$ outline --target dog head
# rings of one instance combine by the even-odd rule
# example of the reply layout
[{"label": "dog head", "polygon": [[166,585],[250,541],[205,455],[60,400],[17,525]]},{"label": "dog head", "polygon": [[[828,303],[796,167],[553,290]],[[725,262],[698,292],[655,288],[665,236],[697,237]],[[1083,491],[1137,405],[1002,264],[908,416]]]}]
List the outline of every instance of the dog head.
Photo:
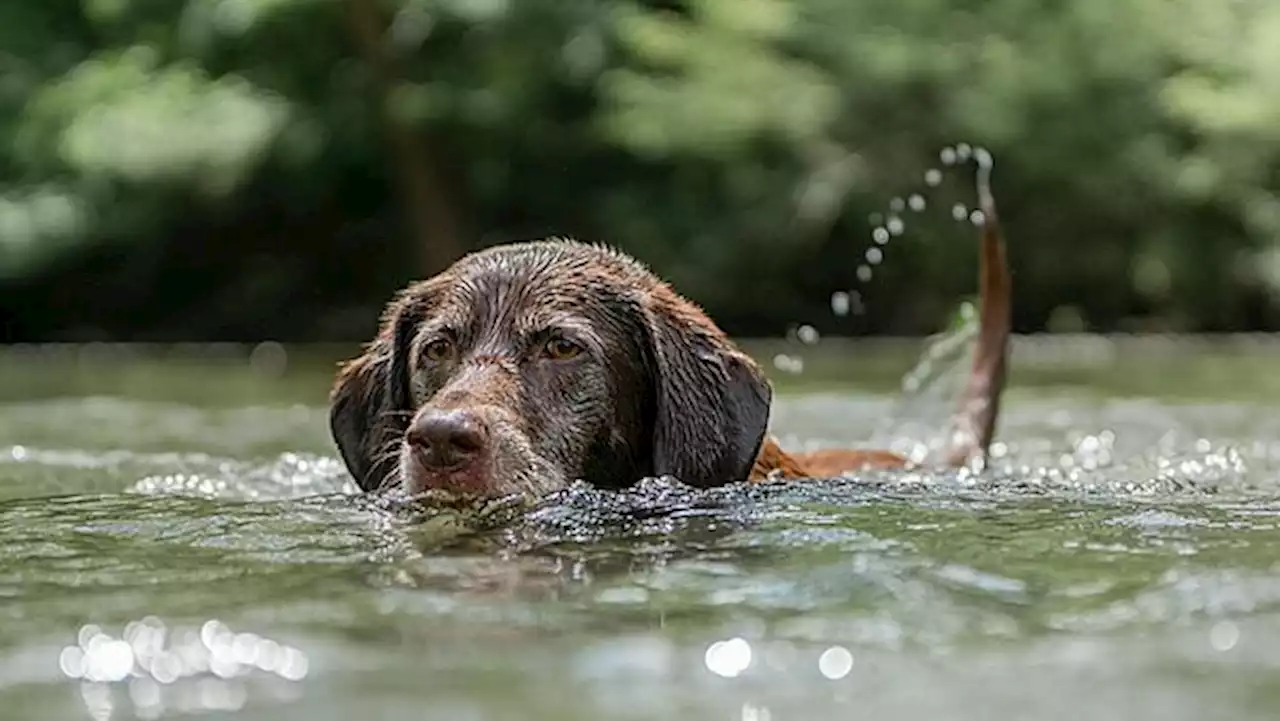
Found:
[{"label": "dog head", "polygon": [[409,287],[388,305],[379,334],[362,355],[343,365],[331,395],[330,428],[345,464],[364,490],[401,485],[409,494],[435,488],[490,496],[546,493],[579,479],[604,487],[621,487],[650,476],[671,475],[690,485],[707,486],[745,479],[764,438],[772,391],[756,363],[739,351],[709,318],[636,261],[617,251],[569,240],[548,240],[499,246],[468,255],[437,276]]}]

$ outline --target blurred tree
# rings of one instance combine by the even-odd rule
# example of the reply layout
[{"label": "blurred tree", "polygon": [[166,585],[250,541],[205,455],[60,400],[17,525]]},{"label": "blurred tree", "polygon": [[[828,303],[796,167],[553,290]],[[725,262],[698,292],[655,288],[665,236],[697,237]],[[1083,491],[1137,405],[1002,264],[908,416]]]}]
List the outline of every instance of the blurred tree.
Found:
[{"label": "blurred tree", "polygon": [[[1180,0],[1079,0],[1067,4],[1013,0],[609,0],[51,0],[0,5],[0,208],[0,311],[13,338],[359,338],[368,334],[381,303],[404,281],[433,272],[466,250],[495,242],[555,233],[608,240],[644,258],[738,334],[776,335],[798,321],[828,332],[923,332],[937,328],[972,283],[974,231],[961,223],[972,201],[963,141],[991,150],[1018,277],[1018,327],[1220,329],[1276,327],[1280,284],[1280,62],[1280,6],[1264,0],[1212,4]],[[838,319],[828,309],[830,293],[857,289],[868,313]]]}]

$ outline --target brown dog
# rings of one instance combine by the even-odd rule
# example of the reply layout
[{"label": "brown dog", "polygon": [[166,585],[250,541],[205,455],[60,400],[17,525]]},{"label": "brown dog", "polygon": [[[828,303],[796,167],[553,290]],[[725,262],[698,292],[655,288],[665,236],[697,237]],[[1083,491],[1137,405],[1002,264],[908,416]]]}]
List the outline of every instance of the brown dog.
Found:
[{"label": "brown dog", "polygon": [[[738,349],[704,313],[630,257],[603,247],[555,239],[498,246],[468,255],[437,276],[408,287],[387,307],[379,334],[363,354],[342,366],[331,396],[331,430],[346,466],[365,491],[399,486],[411,494],[434,488],[487,496],[552,492],[579,478],[603,487],[623,487],[646,477],[668,475],[694,486],[711,486],[749,479],[827,477],[867,468],[906,466],[905,458],[883,450],[830,450],[788,455],[766,433],[773,390],[756,363]],[[993,201],[982,168],[978,187],[985,216],[980,263],[980,333],[974,362],[942,462],[955,466],[985,455],[994,430],[1004,378],[1010,320],[1010,281]]]}]

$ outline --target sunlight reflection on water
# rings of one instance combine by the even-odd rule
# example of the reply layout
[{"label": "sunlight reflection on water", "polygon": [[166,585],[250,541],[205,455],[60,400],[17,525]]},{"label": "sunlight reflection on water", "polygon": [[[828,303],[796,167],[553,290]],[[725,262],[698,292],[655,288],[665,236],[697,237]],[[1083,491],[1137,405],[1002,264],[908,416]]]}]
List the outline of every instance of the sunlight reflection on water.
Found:
[{"label": "sunlight reflection on water", "polygon": [[[0,428],[13,438],[0,452],[0,698],[17,699],[16,718],[167,718],[221,711],[238,719],[718,718],[804,720],[848,713],[906,719],[1006,719],[1031,709],[1045,719],[1193,721],[1204,717],[1273,718],[1280,704],[1268,690],[1280,663],[1276,609],[1280,607],[1280,416],[1267,408],[1234,403],[1185,404],[1040,393],[1010,400],[989,469],[870,473],[818,482],[696,489],[658,478],[618,493],[577,485],[531,505],[422,508],[361,497],[328,444],[323,407],[207,408],[116,399],[57,399],[0,407]],[[773,419],[785,447],[875,444],[918,452],[933,442],[955,362],[945,343],[926,354],[917,394],[908,399],[825,394],[779,398]],[[85,438],[67,443],[62,430],[74,420],[89,429]],[[798,344],[819,338],[798,325]]]},{"label": "sunlight reflection on water", "polygon": [[[113,691],[122,684],[127,691],[130,715],[145,719],[159,718],[171,710],[185,714],[213,711],[239,711],[249,698],[246,683],[259,671],[295,685],[308,675],[308,656],[298,648],[247,632],[236,633],[217,619],[210,619],[198,628],[168,628],[160,618],[150,616],[127,624],[120,638],[112,637],[95,624],[84,625],[78,633],[78,643],[62,648],[57,663],[65,677],[82,681],[81,694],[91,718],[104,720],[111,718],[122,698]],[[295,698],[302,692],[285,684],[268,685],[267,691],[281,701]]]}]

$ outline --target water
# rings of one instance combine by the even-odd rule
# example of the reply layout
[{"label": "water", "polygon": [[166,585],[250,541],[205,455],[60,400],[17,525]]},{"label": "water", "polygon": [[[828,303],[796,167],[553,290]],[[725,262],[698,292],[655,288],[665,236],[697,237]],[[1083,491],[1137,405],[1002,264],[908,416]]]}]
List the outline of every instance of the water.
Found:
[{"label": "water", "polygon": [[[1271,719],[1280,713],[1280,424],[1271,347],[1095,350],[1019,349],[996,461],[988,474],[875,473],[854,479],[697,492],[656,481],[622,494],[573,487],[534,506],[419,510],[357,496],[328,443],[323,402],[331,359],[228,350],[200,361],[145,358],[114,348],[6,355],[0,362],[0,714],[4,719],[149,718],[324,719],[824,719]],[[827,340],[806,353],[806,373],[775,378],[784,387],[826,391],[780,399],[775,424],[788,445],[904,440],[904,425],[882,423],[902,408],[891,393],[910,354],[864,347],[851,357]],[[848,378],[815,376],[837,366],[867,385],[849,394]]]}]

